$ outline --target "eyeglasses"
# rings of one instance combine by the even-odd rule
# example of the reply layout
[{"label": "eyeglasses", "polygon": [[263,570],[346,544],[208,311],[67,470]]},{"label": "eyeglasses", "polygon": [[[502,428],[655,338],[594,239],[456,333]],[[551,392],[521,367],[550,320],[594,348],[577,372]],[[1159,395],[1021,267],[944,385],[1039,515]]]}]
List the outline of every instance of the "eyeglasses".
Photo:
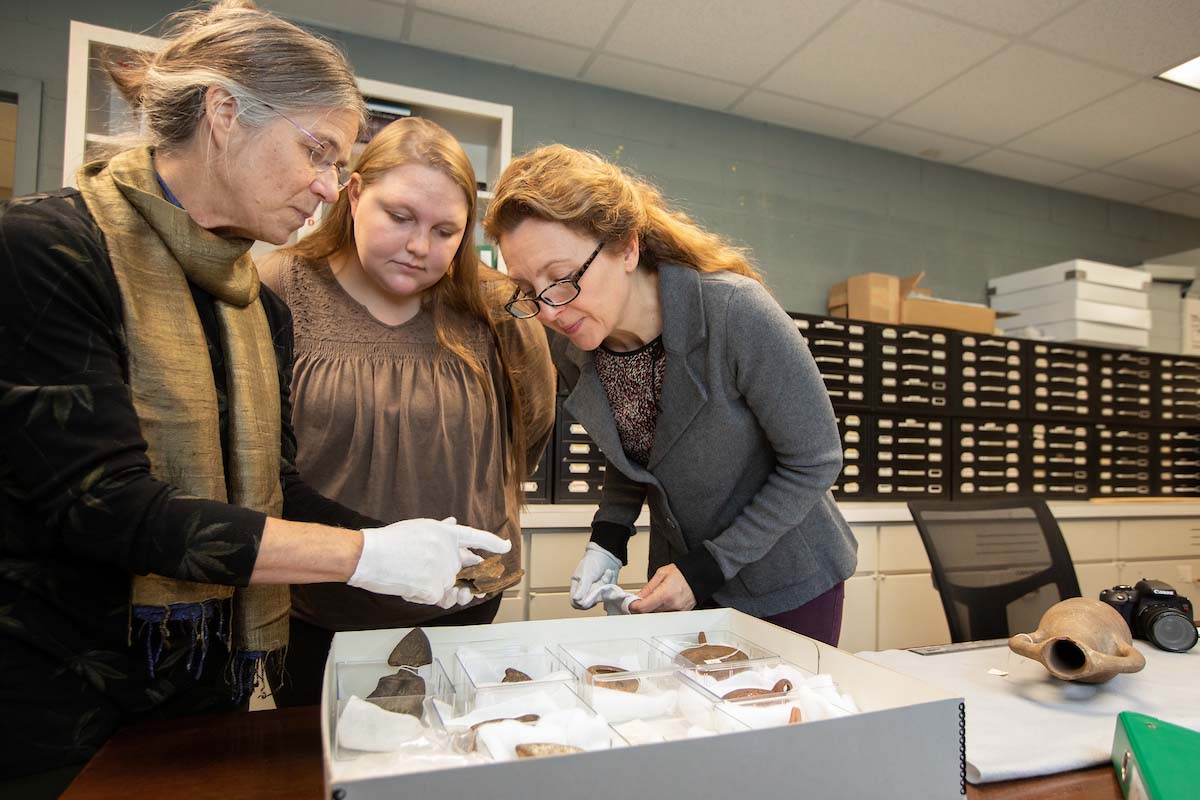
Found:
[{"label": "eyeglasses", "polygon": [[600,252],[606,242],[601,241],[579,269],[570,277],[551,283],[536,296],[522,296],[518,288],[504,307],[509,314],[519,319],[532,318],[540,312],[541,303],[555,308],[565,306],[577,298],[581,291],[579,281]]},{"label": "eyeglasses", "polygon": [[337,164],[337,156],[330,143],[319,139],[309,131],[298,124],[288,116],[270,106],[266,106],[273,112],[287,121],[313,143],[307,146],[309,153],[310,163],[318,175],[328,170],[333,170],[338,190],[344,189],[348,185],[353,171],[346,165]]}]

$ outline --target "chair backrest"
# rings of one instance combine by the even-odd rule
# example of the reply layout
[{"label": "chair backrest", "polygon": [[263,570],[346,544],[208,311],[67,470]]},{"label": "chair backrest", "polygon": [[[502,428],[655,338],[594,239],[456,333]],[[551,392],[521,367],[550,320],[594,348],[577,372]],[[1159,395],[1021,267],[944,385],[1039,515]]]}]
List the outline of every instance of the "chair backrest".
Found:
[{"label": "chair backrest", "polygon": [[1045,610],[1063,599],[1081,596],[1071,557],[1060,530],[1044,501],[1030,498],[999,498],[990,500],[908,501],[908,506],[928,554],[934,580],[941,597],[953,642],[998,638],[1035,630]]}]

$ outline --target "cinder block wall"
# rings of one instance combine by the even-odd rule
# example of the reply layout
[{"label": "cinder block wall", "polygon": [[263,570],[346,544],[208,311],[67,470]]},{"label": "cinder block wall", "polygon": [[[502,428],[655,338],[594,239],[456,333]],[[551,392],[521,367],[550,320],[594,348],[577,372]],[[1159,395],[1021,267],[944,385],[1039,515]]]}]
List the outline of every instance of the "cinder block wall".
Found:
[{"label": "cinder block wall", "polygon": [[[988,277],[1080,256],[1130,266],[1150,257],[1200,246],[1200,220],[1015,181],[731,116],[383,41],[325,31],[345,46],[360,75],[514,106],[514,151],[553,141],[596,150],[644,174],[707,225],[750,248],[781,302],[791,310],[820,313],[830,284],[861,271],[927,272],[926,283],[940,296],[982,302]],[[44,81],[39,186],[50,189],[61,181],[68,30],[70,18],[127,30],[145,31],[184,1],[123,0],[101,3],[79,0],[5,0],[0,5],[0,70]]]}]

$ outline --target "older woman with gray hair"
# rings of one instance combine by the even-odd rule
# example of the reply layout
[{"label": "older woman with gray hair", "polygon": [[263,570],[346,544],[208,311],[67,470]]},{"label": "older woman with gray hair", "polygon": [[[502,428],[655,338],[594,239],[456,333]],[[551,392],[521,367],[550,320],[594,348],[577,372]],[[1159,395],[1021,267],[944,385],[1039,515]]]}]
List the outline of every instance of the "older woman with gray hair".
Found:
[{"label": "older woman with gray hair", "polygon": [[129,721],[240,707],[260,670],[277,665],[287,645],[289,583],[341,582],[420,603],[452,606],[473,599],[454,585],[458,570],[481,559],[466,547],[506,553],[509,542],[449,520],[411,519],[384,526],[318,495],[298,475],[290,419],[291,320],[283,302],[261,286],[249,249],[254,240],[283,244],[323,202],[336,200],[364,109],[350,66],[334,46],[245,2],[225,2],[178,15],[161,51],[109,69],[141,115],[150,141],[81,168],[77,188],[17,199],[0,209],[0,442],[0,726],[8,743],[0,752],[1,795],[17,797],[55,795],[116,728]]}]

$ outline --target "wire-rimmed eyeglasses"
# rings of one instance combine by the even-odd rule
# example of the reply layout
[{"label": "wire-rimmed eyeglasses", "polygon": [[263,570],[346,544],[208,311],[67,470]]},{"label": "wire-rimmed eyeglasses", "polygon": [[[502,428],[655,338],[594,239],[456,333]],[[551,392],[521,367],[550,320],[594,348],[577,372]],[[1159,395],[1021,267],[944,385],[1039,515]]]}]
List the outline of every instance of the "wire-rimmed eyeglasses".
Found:
[{"label": "wire-rimmed eyeglasses", "polygon": [[515,290],[513,296],[503,307],[513,316],[520,319],[532,318],[540,312],[541,304],[556,307],[564,306],[575,300],[581,292],[579,281],[601,251],[605,243],[601,241],[578,270],[571,276],[551,283],[535,296],[521,296],[520,289]]},{"label": "wire-rimmed eyeglasses", "polygon": [[267,108],[287,121],[308,139],[312,144],[305,144],[309,152],[310,163],[318,175],[330,169],[333,170],[338,190],[344,189],[348,184],[353,172],[348,166],[337,163],[337,154],[330,142],[323,141],[283,113],[268,105]]}]

